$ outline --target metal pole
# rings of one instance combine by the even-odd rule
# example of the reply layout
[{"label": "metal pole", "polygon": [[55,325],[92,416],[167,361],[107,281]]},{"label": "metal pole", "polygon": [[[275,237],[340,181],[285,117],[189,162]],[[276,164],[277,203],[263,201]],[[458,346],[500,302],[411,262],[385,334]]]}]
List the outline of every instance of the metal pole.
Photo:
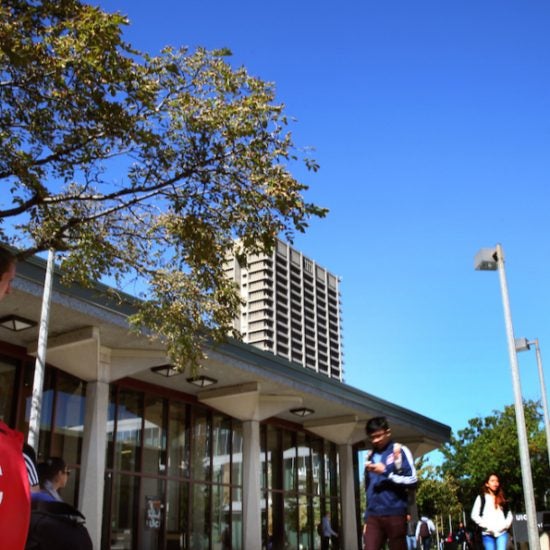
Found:
[{"label": "metal pole", "polygon": [[547,448],[549,463],[550,465],[550,421],[545,383],[541,355],[538,338],[534,340],[535,346],[538,371],[541,390],[541,399],[543,410],[546,438]]},{"label": "metal pole", "polygon": [[55,256],[55,250],[49,249],[47,265],[44,287],[39,332],[39,336],[33,383],[33,387],[30,412],[28,437],[27,442],[36,451],[38,448],[44,377],[46,357],[48,332],[52,285],[53,281],[53,272]]},{"label": "metal pole", "polygon": [[526,513],[529,546],[530,550],[540,550],[540,543],[538,529],[533,485],[530,461],[523,403],[513,328],[505,270],[504,263],[504,257],[501,245],[497,243],[496,251],[504,312],[510,362],[515,402],[515,409],[520,461]]}]

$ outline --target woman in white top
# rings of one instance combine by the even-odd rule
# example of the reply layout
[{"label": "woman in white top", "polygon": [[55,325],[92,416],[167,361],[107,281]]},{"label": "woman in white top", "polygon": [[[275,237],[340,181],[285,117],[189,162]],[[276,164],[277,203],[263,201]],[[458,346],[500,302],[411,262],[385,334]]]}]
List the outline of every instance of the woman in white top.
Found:
[{"label": "woman in white top", "polygon": [[475,500],[471,514],[472,520],[481,528],[483,545],[485,550],[505,550],[508,538],[508,530],[512,522],[512,515],[508,508],[507,502],[497,474],[491,473],[486,479],[482,488],[481,494]]}]

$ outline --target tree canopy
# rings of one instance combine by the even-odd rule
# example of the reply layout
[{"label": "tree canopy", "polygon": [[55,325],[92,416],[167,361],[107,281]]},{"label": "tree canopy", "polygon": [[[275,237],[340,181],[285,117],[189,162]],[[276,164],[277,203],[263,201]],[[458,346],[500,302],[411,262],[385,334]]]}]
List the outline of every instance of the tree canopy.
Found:
[{"label": "tree canopy", "polygon": [[[486,476],[493,472],[499,475],[512,510],[524,511],[523,491],[514,406],[510,404],[501,411],[495,411],[489,416],[470,419],[466,428],[452,435],[450,441],[442,448],[443,462],[435,468],[421,468],[417,499],[420,505],[443,515],[450,514],[456,518],[456,507],[462,506],[468,516],[475,498],[479,493]],[[549,489],[550,469],[548,462],[545,432],[540,404],[532,401],[525,401],[524,407],[536,503],[538,509],[545,509],[545,498]]]},{"label": "tree canopy", "polygon": [[66,279],[84,284],[107,277],[120,289],[132,279],[141,281],[139,313],[132,319],[137,327],[145,327],[165,340],[174,365],[197,364],[205,337],[219,339],[228,333],[241,302],[236,287],[224,277],[223,260],[237,239],[243,254],[269,250],[278,234],[291,239],[295,231],[304,232],[311,217],[324,217],[326,210],[303,199],[308,186],[294,177],[290,171],[300,163],[313,172],[318,166],[294,145],[283,105],[276,103],[273,85],[250,75],[245,68],[233,68],[228,61],[229,52],[168,48],[156,56],[141,53],[123,40],[122,29],[129,22],[120,14],[111,14],[76,0],[6,0],[0,4],[0,180],[0,240],[20,248],[22,257],[50,249],[58,250]]}]

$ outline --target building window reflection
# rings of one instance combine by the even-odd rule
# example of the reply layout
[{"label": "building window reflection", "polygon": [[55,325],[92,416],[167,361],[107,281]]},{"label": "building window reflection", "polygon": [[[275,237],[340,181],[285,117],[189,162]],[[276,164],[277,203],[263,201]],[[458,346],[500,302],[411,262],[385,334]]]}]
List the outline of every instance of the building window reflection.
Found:
[{"label": "building window reflection", "polygon": [[240,422],[199,405],[175,398],[172,391],[169,398],[152,391],[132,388],[121,383],[113,386],[110,395],[107,459],[107,481],[105,489],[105,509],[110,511],[104,518],[102,547],[122,550],[149,549],[159,550],[204,549],[219,550],[227,548],[242,550],[242,426]]},{"label": "building window reflection", "polygon": [[315,436],[273,425],[262,425],[261,432],[262,487],[263,491],[262,508],[262,527],[264,546],[276,550],[290,548],[316,548],[320,546],[316,527],[325,511],[331,511],[333,528],[337,531],[339,520],[339,490],[336,480],[338,469],[338,455],[336,446]]}]

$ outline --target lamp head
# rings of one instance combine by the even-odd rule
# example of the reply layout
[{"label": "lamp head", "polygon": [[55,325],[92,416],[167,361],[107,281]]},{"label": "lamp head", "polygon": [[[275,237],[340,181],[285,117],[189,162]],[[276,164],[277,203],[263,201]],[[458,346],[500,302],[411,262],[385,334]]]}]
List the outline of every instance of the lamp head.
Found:
[{"label": "lamp head", "polygon": [[494,271],[498,270],[498,256],[496,248],[484,248],[479,250],[474,259],[474,266],[476,270],[487,271]]}]

